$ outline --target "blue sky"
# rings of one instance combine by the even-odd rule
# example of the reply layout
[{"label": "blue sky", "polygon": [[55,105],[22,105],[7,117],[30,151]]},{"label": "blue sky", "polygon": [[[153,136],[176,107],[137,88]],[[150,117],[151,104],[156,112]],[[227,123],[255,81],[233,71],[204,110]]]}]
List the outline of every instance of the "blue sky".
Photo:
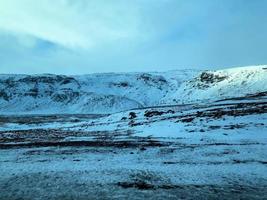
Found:
[{"label": "blue sky", "polygon": [[214,69],[250,65],[267,64],[267,0],[261,0],[145,0],[134,0],[130,1],[120,0],[7,0],[0,0],[0,73],[42,73],[79,74],[101,72],[157,71],[192,68],[197,69]]}]

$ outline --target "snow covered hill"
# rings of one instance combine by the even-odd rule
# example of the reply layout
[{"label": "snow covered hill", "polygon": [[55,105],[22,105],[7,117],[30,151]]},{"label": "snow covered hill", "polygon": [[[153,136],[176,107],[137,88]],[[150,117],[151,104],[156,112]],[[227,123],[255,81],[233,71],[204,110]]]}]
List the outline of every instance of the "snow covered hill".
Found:
[{"label": "snow covered hill", "polygon": [[242,97],[246,96],[255,95],[262,92],[267,92],[267,66],[251,66],[247,67],[232,68],[224,70],[210,71],[204,71],[200,73],[194,78],[190,80],[184,82],[181,86],[177,88],[176,92],[167,96],[163,99],[163,102],[174,103],[188,103],[190,102],[195,103],[204,102],[206,103],[212,101],[222,100],[230,98]]},{"label": "snow covered hill", "polygon": [[236,68],[214,71],[204,71],[188,70],[172,71],[159,73],[155,72],[151,73],[109,73],[72,76],[45,74],[35,75],[0,75],[0,113],[5,114],[30,113],[50,114],[57,113],[112,113],[137,108],[174,104],[201,103],[254,95],[267,92],[267,66],[253,66],[249,67]]}]

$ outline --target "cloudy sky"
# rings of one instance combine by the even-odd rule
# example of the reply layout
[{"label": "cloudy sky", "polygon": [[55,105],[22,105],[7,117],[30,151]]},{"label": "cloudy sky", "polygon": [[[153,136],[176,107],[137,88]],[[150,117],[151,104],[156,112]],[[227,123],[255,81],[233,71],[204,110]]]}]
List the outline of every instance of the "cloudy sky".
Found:
[{"label": "cloudy sky", "polygon": [[101,72],[144,71],[161,71],[192,68],[199,69],[212,69],[259,64],[267,64],[267,0],[261,0],[130,0],[13,0],[0,0],[0,73],[46,73],[77,74]]}]

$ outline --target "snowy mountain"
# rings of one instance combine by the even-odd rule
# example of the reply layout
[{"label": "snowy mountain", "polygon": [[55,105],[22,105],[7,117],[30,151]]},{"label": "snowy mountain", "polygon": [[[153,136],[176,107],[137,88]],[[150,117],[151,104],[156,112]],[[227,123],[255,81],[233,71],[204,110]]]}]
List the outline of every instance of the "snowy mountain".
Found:
[{"label": "snowy mountain", "polygon": [[197,76],[190,80],[186,81],[179,87],[177,89],[174,94],[169,93],[170,95],[166,96],[163,100],[164,103],[168,102],[171,103],[187,103],[191,102],[194,103],[214,101],[227,99],[232,98],[248,96],[267,91],[267,66],[251,66],[245,67],[233,68],[224,70],[210,71],[206,71],[200,72]]},{"label": "snowy mountain", "polygon": [[0,75],[0,112],[4,114],[21,113],[45,113],[49,114],[56,113],[112,113],[137,108],[174,104],[203,103],[252,95],[256,95],[267,91],[267,66],[253,66],[249,67],[245,67],[214,71],[207,71],[185,70],[164,72],[140,73],[109,73],[72,76],[45,74],[35,75]]}]

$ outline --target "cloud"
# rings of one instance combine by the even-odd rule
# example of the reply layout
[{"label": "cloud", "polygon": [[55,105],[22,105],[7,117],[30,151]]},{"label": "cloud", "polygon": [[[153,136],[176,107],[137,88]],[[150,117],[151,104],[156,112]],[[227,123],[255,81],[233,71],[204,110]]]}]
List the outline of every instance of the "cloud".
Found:
[{"label": "cloud", "polygon": [[248,0],[205,0],[201,1],[195,0],[134,0],[130,1],[120,0],[109,1],[105,0],[6,0],[0,0],[0,73],[66,73],[70,74],[114,71],[160,71],[187,68],[214,68],[267,63],[267,58],[265,54],[267,50],[267,26],[264,22],[267,18],[266,10],[267,4],[265,0],[252,1]]},{"label": "cloud", "polygon": [[7,32],[19,38],[31,36],[31,37],[48,41],[69,48],[77,48],[88,49],[113,44],[117,42],[137,43],[152,41],[169,32],[174,28],[178,26],[182,27],[186,23],[190,22],[192,15],[200,17],[198,12],[194,13],[196,7],[184,0],[179,1],[173,0],[149,0],[145,1],[139,0],[128,1],[120,0],[111,1],[101,0],[37,0],[9,0],[7,1],[0,1],[0,30]]},{"label": "cloud", "polygon": [[37,0],[9,0],[7,1],[0,1],[0,29],[1,29],[14,34],[17,36],[21,34],[28,35],[45,40],[70,48],[88,48],[121,39],[126,39],[134,37],[139,34],[136,30],[138,22],[136,7],[134,4],[123,1],[117,1],[117,3],[113,3],[110,1],[88,1],[82,0],[78,1],[64,0]]}]

